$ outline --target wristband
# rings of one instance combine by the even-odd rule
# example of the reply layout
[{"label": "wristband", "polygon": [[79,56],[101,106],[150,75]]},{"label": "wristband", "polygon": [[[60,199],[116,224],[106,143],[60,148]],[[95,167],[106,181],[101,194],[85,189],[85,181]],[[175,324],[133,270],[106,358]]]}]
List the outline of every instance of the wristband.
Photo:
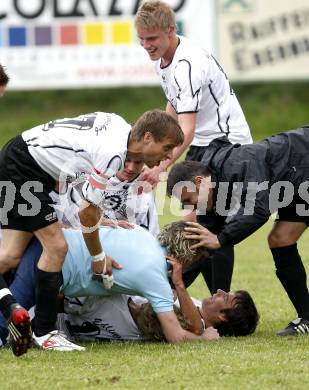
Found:
[{"label": "wristband", "polygon": [[92,256],[92,261],[95,262],[104,261],[106,257],[106,255],[104,251],[102,251],[102,252],[94,256]]}]

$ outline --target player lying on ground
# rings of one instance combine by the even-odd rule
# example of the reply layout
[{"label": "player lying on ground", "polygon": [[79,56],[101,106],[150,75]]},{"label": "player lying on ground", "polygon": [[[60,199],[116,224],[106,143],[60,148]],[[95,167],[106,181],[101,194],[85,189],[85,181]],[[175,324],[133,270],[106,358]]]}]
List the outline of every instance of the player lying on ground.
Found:
[{"label": "player lying on ground", "polygon": [[[184,239],[183,222],[169,225],[160,236],[160,243],[144,229],[137,226],[133,230],[103,228],[99,230],[100,238],[105,240],[107,253],[118,255],[124,269],[114,271],[115,282],[110,290],[105,289],[101,280],[92,280],[91,263],[91,258],[82,238],[81,232],[72,230],[65,230],[64,234],[68,243],[69,249],[62,269],[63,281],[62,293],[69,297],[94,296],[108,296],[120,293],[138,295],[147,298],[158,318],[164,336],[167,341],[173,343],[188,340],[206,340],[219,337],[217,332],[212,330],[204,331],[201,322],[201,317],[180,280],[174,280],[175,286],[183,314],[190,323],[192,327],[191,331],[184,330],[180,325],[173,310],[173,294],[168,281],[166,257],[167,254],[176,257],[183,265],[190,264],[193,256],[199,253],[188,249],[189,241]],[[254,331],[258,317],[253,301],[236,293],[236,297],[231,293],[224,296],[231,311],[225,312],[221,320],[229,322],[234,330],[226,331],[225,334],[248,334]],[[25,268],[24,274],[33,273],[33,261],[40,256],[41,249],[38,242],[32,242],[25,254],[19,269]],[[49,345],[47,337],[45,345],[47,350]],[[166,252],[162,247],[166,247]],[[54,344],[53,349],[57,349]],[[30,287],[26,290],[31,291]],[[214,297],[211,302],[215,301]]]},{"label": "player lying on ground", "polygon": [[[151,306],[145,298],[120,294],[107,297],[94,296],[90,297],[72,298],[65,297],[63,301],[63,313],[58,313],[57,329],[64,333],[67,339],[76,342],[90,342],[112,340],[149,341],[153,340],[160,341],[165,341],[159,321]],[[244,315],[251,307],[251,316],[257,320],[256,313],[249,294],[245,291],[237,291],[233,293],[229,293],[219,290],[216,294],[201,301],[191,298],[200,313],[200,320],[204,328],[214,326],[221,336],[228,335],[238,336],[249,331],[248,327],[239,326],[242,314],[244,323],[248,321],[248,315]],[[11,286],[12,291],[16,293],[25,308],[29,309],[33,303],[33,292],[28,287],[33,281],[33,272],[25,272],[21,269],[17,271],[16,279]],[[174,304],[174,310],[178,320],[183,328],[187,330],[191,330],[191,323],[183,316],[178,299]],[[0,316],[0,338],[5,345],[7,334],[7,327],[4,319]],[[181,265],[177,262],[178,268],[177,273],[181,269]],[[177,283],[174,276],[174,283]]]},{"label": "player lying on ground", "polygon": [[168,177],[168,193],[179,198],[184,205],[193,205],[202,215],[213,209],[218,219],[223,219],[224,223],[220,232],[216,235],[197,223],[188,222],[187,237],[200,242],[192,247],[204,247],[211,250],[240,242],[250,235],[267,222],[272,213],[277,212],[277,219],[268,237],[268,241],[276,269],[276,274],[297,312],[299,318],[293,321],[284,329],[276,333],[281,336],[304,334],[309,334],[309,298],[306,271],[297,248],[297,241],[309,225],[308,206],[309,158],[309,125],[298,129],[275,135],[253,145],[232,145],[225,136],[211,142],[201,162],[183,162],[174,166]]}]

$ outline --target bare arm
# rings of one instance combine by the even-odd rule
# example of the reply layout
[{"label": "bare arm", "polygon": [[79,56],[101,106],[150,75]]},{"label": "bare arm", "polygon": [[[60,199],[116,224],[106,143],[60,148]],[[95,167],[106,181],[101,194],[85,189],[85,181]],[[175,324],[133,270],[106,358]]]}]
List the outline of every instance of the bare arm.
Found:
[{"label": "bare arm", "polygon": [[[91,256],[95,256],[103,252],[103,249],[100,241],[99,234],[99,226],[101,218],[101,213],[99,208],[83,200],[79,213],[80,221],[82,226],[83,234],[84,239]],[[122,268],[115,260],[108,256],[107,255],[105,260],[106,264],[106,275],[112,275],[112,267],[120,269]],[[102,274],[103,272],[104,260],[98,261],[92,263],[92,271],[96,274]]]},{"label": "bare arm", "polygon": [[166,170],[170,166],[176,162],[177,160],[187,148],[191,143],[194,137],[195,130],[196,124],[196,119],[197,113],[186,113],[177,115],[172,106],[168,103],[166,110],[171,116],[176,117],[181,128],[184,134],[184,142],[173,150],[173,155],[172,159],[166,160],[161,163],[162,169]]},{"label": "bare arm", "polygon": [[188,293],[183,282],[182,275],[182,265],[177,261],[168,256],[169,262],[173,265],[172,276],[172,280],[176,290],[180,305],[181,311],[185,318],[189,323],[189,330],[197,335],[201,335],[203,332],[203,326],[199,312]]},{"label": "bare arm", "polygon": [[174,312],[172,310],[171,312],[159,313],[158,318],[160,322],[161,327],[166,339],[170,343],[177,343],[192,340],[201,340],[208,341],[218,339],[219,337],[217,330],[212,327],[207,328],[201,335],[197,335],[188,331],[184,330],[180,325]]}]

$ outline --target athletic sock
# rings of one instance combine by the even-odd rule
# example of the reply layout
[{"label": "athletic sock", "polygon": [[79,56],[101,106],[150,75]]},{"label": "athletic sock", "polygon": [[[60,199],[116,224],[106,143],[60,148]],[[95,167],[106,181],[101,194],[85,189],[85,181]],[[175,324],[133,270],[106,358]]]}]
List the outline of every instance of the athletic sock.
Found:
[{"label": "athletic sock", "polygon": [[218,289],[228,292],[230,291],[231,285],[232,276],[234,264],[234,246],[229,246],[227,247],[218,249],[210,252],[209,262],[205,261],[203,265],[202,272],[205,281],[211,293],[212,294],[216,293]]},{"label": "athletic sock", "polygon": [[277,248],[271,248],[272,253],[276,268],[276,274],[297,312],[299,317],[309,320],[309,294],[307,284],[307,278],[305,269],[297,249],[297,243],[289,246]]},{"label": "athletic sock", "polygon": [[36,304],[34,326],[35,335],[39,337],[45,335],[51,331],[56,330],[57,310],[57,299],[62,282],[62,272],[46,272],[37,268],[36,281],[36,287],[35,291],[36,299]]},{"label": "athletic sock", "polygon": [[8,319],[10,316],[10,306],[16,302],[15,298],[13,296],[8,288],[2,275],[0,275],[0,310],[5,318]]}]

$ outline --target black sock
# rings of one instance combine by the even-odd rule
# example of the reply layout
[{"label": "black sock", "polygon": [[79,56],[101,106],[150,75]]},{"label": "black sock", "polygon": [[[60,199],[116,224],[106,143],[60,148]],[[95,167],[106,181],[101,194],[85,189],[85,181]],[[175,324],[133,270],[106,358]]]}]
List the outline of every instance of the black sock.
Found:
[{"label": "black sock", "polygon": [[211,255],[208,262],[205,261],[203,265],[202,272],[205,281],[211,293],[216,293],[218,289],[228,292],[230,291],[234,262],[234,246],[228,246],[230,247],[221,248],[214,251],[211,251]]},{"label": "black sock", "polygon": [[0,310],[5,318],[8,319],[10,316],[10,306],[16,302],[15,298],[12,296],[2,275],[0,275]]},{"label": "black sock", "polygon": [[276,274],[297,312],[299,317],[304,318],[309,320],[309,294],[307,286],[307,278],[305,269],[297,249],[297,243],[289,246],[271,249],[276,268]]},{"label": "black sock", "polygon": [[37,268],[36,281],[36,289],[35,293],[36,297],[35,322],[34,320],[35,335],[39,337],[45,335],[51,331],[56,330],[57,310],[57,299],[62,282],[62,272],[46,272]]}]

